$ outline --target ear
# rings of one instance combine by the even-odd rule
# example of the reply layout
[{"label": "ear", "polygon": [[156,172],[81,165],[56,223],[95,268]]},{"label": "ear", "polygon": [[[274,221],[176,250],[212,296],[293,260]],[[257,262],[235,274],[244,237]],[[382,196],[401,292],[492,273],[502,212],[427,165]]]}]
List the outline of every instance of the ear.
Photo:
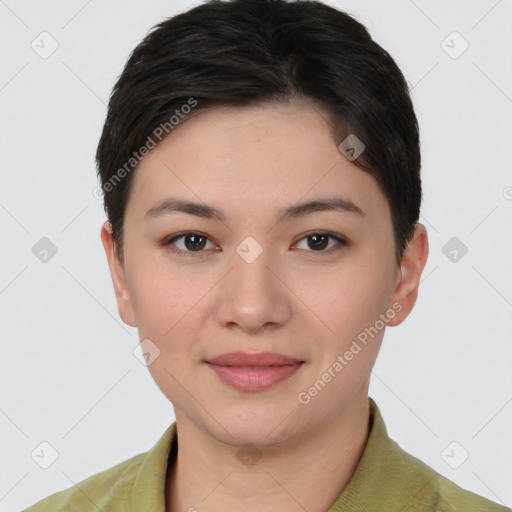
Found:
[{"label": "ear", "polygon": [[115,244],[112,235],[112,227],[110,221],[105,221],[101,228],[101,238],[105,251],[114,288],[119,312],[122,320],[128,325],[136,328],[136,324],[132,301],[128,288],[126,279],[124,266],[115,253]]},{"label": "ear", "polygon": [[400,266],[397,284],[392,299],[392,305],[397,303],[401,305],[401,309],[393,308],[397,312],[395,316],[386,323],[390,326],[398,325],[404,321],[415,305],[417,298],[420,279],[427,260],[429,249],[427,232],[424,225],[417,223],[413,235],[404,252]]}]

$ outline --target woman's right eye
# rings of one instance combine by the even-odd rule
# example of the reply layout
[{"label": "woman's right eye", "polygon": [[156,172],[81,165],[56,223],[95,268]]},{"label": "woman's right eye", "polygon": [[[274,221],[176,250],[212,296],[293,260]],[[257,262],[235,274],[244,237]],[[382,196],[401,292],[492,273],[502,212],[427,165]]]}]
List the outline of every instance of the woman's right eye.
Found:
[{"label": "woman's right eye", "polygon": [[[208,236],[195,232],[188,232],[173,236],[164,242],[164,246],[168,247],[174,252],[188,256],[200,256],[209,240]],[[177,246],[177,241],[183,238],[181,248]]]}]

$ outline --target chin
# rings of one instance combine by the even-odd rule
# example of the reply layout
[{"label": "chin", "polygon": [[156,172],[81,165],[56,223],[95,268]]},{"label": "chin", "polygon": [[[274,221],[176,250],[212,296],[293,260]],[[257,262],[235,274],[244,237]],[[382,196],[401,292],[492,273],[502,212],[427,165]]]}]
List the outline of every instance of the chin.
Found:
[{"label": "chin", "polygon": [[222,441],[233,446],[241,446],[247,444],[251,444],[262,447],[282,444],[297,434],[298,421],[295,414],[290,414],[290,410],[274,406],[256,406],[256,404],[243,406],[233,405],[232,411],[224,410],[223,414],[215,415],[222,427],[217,424],[212,425]]}]

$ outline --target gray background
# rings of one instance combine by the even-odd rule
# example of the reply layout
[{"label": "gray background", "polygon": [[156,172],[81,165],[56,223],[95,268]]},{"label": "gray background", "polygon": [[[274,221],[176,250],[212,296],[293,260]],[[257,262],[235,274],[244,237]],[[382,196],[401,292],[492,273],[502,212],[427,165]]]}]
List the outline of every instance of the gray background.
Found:
[{"label": "gray background", "polygon": [[[154,383],[146,367],[137,358],[138,332],[120,321],[99,232],[104,218],[101,201],[95,198],[96,179],[94,158],[110,92],[130,52],[154,24],[200,2],[166,1],[46,1],[0,0],[0,141],[1,147],[0,232],[0,342],[0,511],[16,511],[150,448],[174,419],[172,407]],[[500,503],[511,505],[512,345],[512,151],[512,4],[511,0],[449,1],[339,1],[327,2],[355,15],[394,57],[410,83],[421,129],[424,197],[422,217],[430,236],[430,256],[424,274],[416,307],[404,324],[387,330],[370,389],[382,412],[390,434],[402,447],[460,485]],[[46,440],[60,455],[48,469],[43,469],[30,455]],[[58,250],[43,263],[32,250],[46,236]],[[53,38],[59,47],[46,59],[39,53],[50,50]]]}]

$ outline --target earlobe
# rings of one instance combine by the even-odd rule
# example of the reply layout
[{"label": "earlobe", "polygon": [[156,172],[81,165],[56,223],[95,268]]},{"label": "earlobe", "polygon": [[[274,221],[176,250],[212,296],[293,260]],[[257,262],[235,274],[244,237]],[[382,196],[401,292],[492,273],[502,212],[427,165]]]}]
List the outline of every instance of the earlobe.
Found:
[{"label": "earlobe", "polygon": [[112,235],[112,227],[109,221],[105,221],[101,228],[100,235],[105,251],[112,281],[114,288],[118,310],[122,320],[128,325],[136,328],[136,324],[131,297],[129,292],[125,275],[124,265],[119,259],[116,254],[114,241]]},{"label": "earlobe", "polygon": [[396,285],[392,300],[392,304],[398,302],[401,306],[400,312],[392,319],[388,323],[389,326],[398,325],[403,322],[412,310],[416,302],[421,275],[425,266],[428,256],[428,237],[426,229],[424,225],[417,223],[415,229],[414,233],[403,254]]}]

